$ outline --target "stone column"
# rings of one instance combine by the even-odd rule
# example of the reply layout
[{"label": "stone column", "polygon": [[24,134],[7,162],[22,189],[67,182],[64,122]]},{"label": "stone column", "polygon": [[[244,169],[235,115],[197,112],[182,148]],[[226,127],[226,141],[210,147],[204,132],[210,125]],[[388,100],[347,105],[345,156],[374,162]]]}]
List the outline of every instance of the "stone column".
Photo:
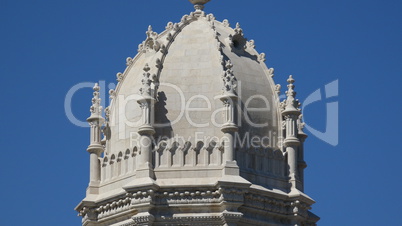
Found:
[{"label": "stone column", "polygon": [[236,123],[235,124],[236,116],[236,106],[237,96],[235,95],[225,95],[220,98],[223,103],[224,103],[225,109],[225,122],[222,127],[221,130],[224,134],[225,138],[225,144],[224,148],[225,148],[224,158],[224,162],[233,162],[234,160],[234,155],[235,153],[234,146],[235,133],[238,132],[238,127]]},{"label": "stone column", "polygon": [[100,167],[99,158],[104,149],[103,145],[101,143],[101,127],[105,121],[101,114],[102,114],[102,106],[100,105],[101,99],[99,98],[100,94],[99,92],[100,88],[96,82],[94,87],[94,91],[92,101],[92,105],[90,109],[91,115],[87,120],[90,126],[90,144],[87,149],[90,154],[90,180],[89,185],[87,190],[87,194],[98,194],[99,185],[100,181]]},{"label": "stone column", "polygon": [[288,156],[288,160],[289,172],[290,182],[292,185],[292,189],[297,187],[298,169],[297,171],[298,163],[297,151],[299,144],[300,146],[300,142],[296,136],[297,136],[296,131],[297,131],[296,124],[294,119],[294,115],[286,115],[285,113],[286,127],[286,137],[284,141],[284,145],[286,149],[286,152]]}]

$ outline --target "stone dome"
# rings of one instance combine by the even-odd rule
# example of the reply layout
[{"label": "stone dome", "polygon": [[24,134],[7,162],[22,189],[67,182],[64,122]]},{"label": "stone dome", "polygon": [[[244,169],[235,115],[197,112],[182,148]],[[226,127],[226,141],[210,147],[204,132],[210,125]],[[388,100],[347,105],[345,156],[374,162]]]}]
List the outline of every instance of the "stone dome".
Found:
[{"label": "stone dome", "polygon": [[94,96],[92,100],[91,115],[87,120],[91,126],[91,142],[87,150],[90,154],[90,181],[85,199],[75,208],[83,218],[83,225],[283,225],[315,225],[319,218],[308,211],[314,201],[303,193],[305,161],[303,143],[307,136],[304,132],[299,103],[295,98],[294,79],[289,77],[285,101],[279,102],[280,85],[275,85],[272,77],[274,71],[265,65],[265,54],[256,52],[254,41],[246,39],[239,24],[232,28],[227,20],[217,21],[212,14],[205,15],[202,6],[210,0],[190,0],[195,6],[196,11],[182,17],[179,23],[168,23],[164,32],[157,34],[150,25],[146,33],[146,39],[138,47],[138,54],[133,58],[127,58],[125,72],[116,74],[118,83],[115,90],[109,90],[111,102],[105,110],[106,120],[102,116],[102,109],[98,84],[94,88]]},{"label": "stone dome", "polygon": [[[142,80],[145,73],[150,73],[150,79],[156,82],[157,86],[151,84],[151,89],[156,102],[155,107],[154,126],[156,132],[154,136],[157,144],[162,140],[178,142],[182,147],[186,141],[194,145],[202,137],[222,137],[221,125],[223,124],[223,103],[219,98],[224,92],[226,88],[233,89],[237,93],[239,135],[238,140],[247,141],[253,137],[264,138],[263,143],[264,147],[279,148],[278,143],[279,126],[280,122],[278,90],[273,81],[273,69],[268,69],[264,62],[265,54],[256,52],[253,40],[247,41],[239,24],[233,29],[227,20],[221,22],[216,20],[212,14],[206,15],[202,12],[183,16],[180,23],[168,23],[165,31],[159,34],[153,31],[150,26],[146,34],[148,38],[138,47],[138,54],[133,58],[127,58],[127,67],[125,71],[117,75],[119,83],[113,92],[114,98],[110,107],[110,126],[111,132],[109,153],[115,154],[128,148],[134,148],[133,138],[142,124],[141,118],[142,112],[137,101],[141,96],[140,91],[143,87]],[[230,69],[234,79],[233,87],[226,87],[223,74]],[[150,71],[143,71],[146,64]]]}]

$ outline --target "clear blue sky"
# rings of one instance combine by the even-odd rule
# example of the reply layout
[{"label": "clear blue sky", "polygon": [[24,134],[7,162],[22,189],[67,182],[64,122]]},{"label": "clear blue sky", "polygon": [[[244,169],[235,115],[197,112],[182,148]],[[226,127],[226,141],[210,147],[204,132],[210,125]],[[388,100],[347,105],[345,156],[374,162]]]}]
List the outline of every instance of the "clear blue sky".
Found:
[{"label": "clear blue sky", "polygon": [[[257,50],[266,53],[268,66],[276,68],[275,81],[284,85],[288,74],[294,74],[299,99],[304,100],[308,95],[332,81],[339,79],[339,96],[311,105],[305,112],[306,123],[321,131],[325,130],[325,102],[339,101],[339,144],[334,147],[311,135],[306,142],[306,193],[316,200],[313,211],[322,218],[318,225],[400,225],[402,221],[402,196],[400,191],[402,186],[402,134],[401,130],[402,92],[400,88],[402,81],[402,0],[349,0],[327,1],[273,0],[267,1],[213,0],[206,5],[206,11],[214,14],[218,20],[228,19],[233,24],[240,22],[247,38],[255,40]],[[64,114],[64,98],[69,89],[77,83],[99,81],[114,82],[116,73],[124,70],[126,57],[135,55],[138,45],[145,37],[145,31],[150,23],[156,32],[161,32],[169,21],[178,22],[182,16],[192,11],[192,5],[186,0],[163,1],[159,0],[80,0],[0,0],[0,73],[1,77],[0,143],[2,158],[0,166],[1,225],[65,226],[80,225],[80,220],[73,209],[84,196],[88,180],[89,157],[86,150],[89,140],[89,129],[73,126]],[[84,88],[73,97],[73,113],[82,120],[88,117],[92,91]]]}]

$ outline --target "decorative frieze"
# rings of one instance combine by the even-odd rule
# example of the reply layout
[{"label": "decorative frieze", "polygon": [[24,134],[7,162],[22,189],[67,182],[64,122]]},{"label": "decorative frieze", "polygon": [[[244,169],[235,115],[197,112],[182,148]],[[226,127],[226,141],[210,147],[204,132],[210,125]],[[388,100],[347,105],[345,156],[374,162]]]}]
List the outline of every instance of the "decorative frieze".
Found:
[{"label": "decorative frieze", "polygon": [[98,218],[99,220],[103,218],[108,217],[112,215],[117,214],[124,211],[131,209],[132,209],[131,204],[131,198],[129,197],[124,197],[126,198],[122,198],[116,201],[112,201],[112,202],[101,205],[96,209],[97,215],[98,213]]},{"label": "decorative frieze", "polygon": [[175,204],[204,204],[208,203],[210,204],[214,203],[218,203],[222,201],[221,193],[218,189],[212,190],[197,190],[193,189],[195,190],[174,191],[176,192],[168,191],[162,192],[158,192],[156,195],[156,203],[159,204],[170,204],[168,205]]},{"label": "decorative frieze", "polygon": [[152,203],[154,200],[155,195],[155,191],[152,189],[148,189],[150,190],[139,191],[132,193],[131,197],[131,204],[135,205],[137,204],[148,203]]}]

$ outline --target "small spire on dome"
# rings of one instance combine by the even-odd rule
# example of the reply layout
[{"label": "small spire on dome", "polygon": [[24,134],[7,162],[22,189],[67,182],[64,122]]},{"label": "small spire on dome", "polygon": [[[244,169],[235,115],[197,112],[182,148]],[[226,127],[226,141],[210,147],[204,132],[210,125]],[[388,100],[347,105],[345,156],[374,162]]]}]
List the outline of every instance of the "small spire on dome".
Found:
[{"label": "small spire on dome", "polygon": [[193,5],[194,3],[194,7],[196,11],[202,11],[204,8],[204,4],[208,3],[211,0],[189,0]]},{"label": "small spire on dome", "polygon": [[93,92],[92,105],[90,108],[91,115],[89,119],[88,117],[88,120],[93,119],[101,118],[102,112],[101,100],[100,95],[100,88],[98,84],[99,83],[95,83],[95,84],[93,88],[94,92]]},{"label": "small spire on dome", "polygon": [[289,84],[287,85],[288,89],[286,92],[287,97],[288,101],[289,99],[294,100],[295,96],[296,96],[296,92],[294,90],[295,85],[293,84],[295,81],[292,76],[291,74],[287,80],[287,81]]},{"label": "small spire on dome", "polygon": [[287,84],[288,90],[287,89],[286,94],[287,98],[284,101],[285,108],[284,110],[289,112],[293,111],[298,112],[300,112],[300,108],[299,110],[300,104],[299,102],[296,98],[295,100],[296,94],[295,90],[294,92],[295,85],[293,84],[295,81],[292,76],[291,74],[287,80],[288,84],[288,86]]}]

